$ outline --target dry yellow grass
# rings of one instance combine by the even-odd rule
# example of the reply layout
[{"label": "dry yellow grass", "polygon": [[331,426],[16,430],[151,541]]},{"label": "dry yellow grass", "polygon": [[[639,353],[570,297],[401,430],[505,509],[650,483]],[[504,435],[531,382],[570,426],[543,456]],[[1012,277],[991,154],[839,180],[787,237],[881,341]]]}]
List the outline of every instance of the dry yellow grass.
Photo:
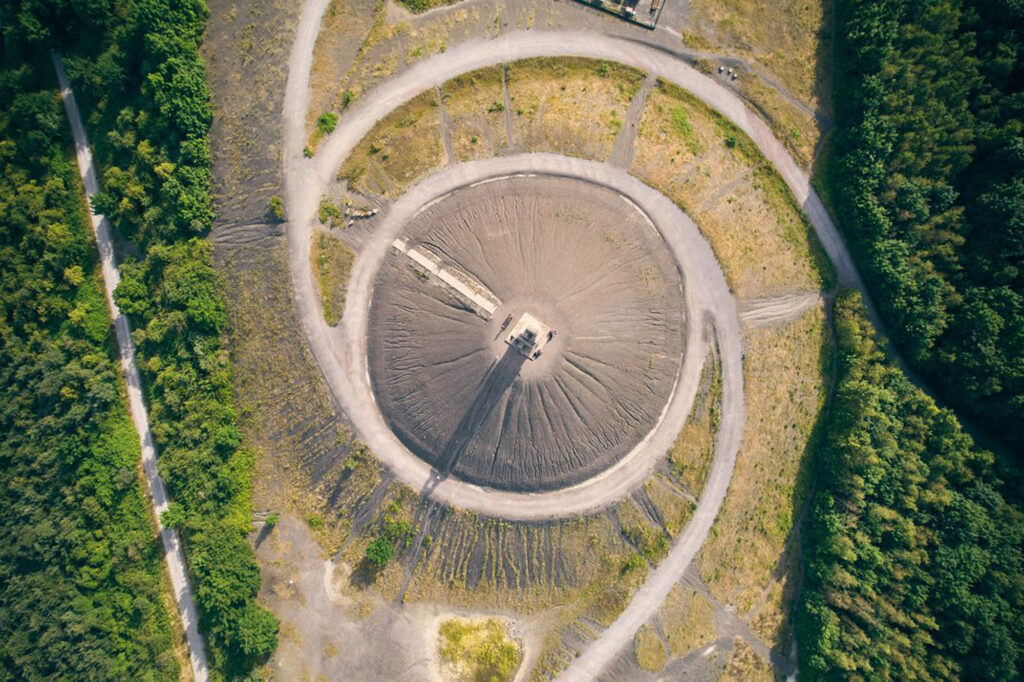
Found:
[{"label": "dry yellow grass", "polygon": [[739,87],[745,97],[765,118],[777,136],[786,146],[799,164],[806,169],[811,167],[821,132],[817,121],[813,115],[790,102],[775,89],[760,79],[747,77],[741,80]]},{"label": "dry yellow grass", "polygon": [[713,606],[708,599],[691,588],[682,584],[677,584],[673,588],[659,611],[658,618],[668,643],[671,657],[683,656],[693,649],[705,646],[714,641],[716,633],[713,621]]},{"label": "dry yellow grass", "polygon": [[790,565],[778,581],[772,583],[764,597],[764,601],[760,608],[750,620],[751,627],[761,640],[771,647],[777,647],[788,641],[792,633],[792,624],[789,618],[789,610],[795,598],[795,580]]},{"label": "dry yellow grass", "polygon": [[311,254],[311,263],[319,291],[323,315],[328,324],[335,325],[340,321],[344,311],[347,286],[352,267],[355,259],[355,253],[345,244],[326,232],[317,231],[312,235]]},{"label": "dry yellow grass", "polygon": [[315,43],[310,78],[310,99],[306,122],[308,134],[313,135],[317,116],[326,111],[341,109],[336,99],[338,85],[345,78],[346,64],[351,60],[351,45],[355,37],[366,36],[374,24],[375,14],[359,10],[348,0],[331,0],[323,17],[320,30]]},{"label": "dry yellow grass", "polygon": [[830,21],[830,4],[819,0],[692,0],[689,19],[695,30],[690,32],[704,36],[711,43],[730,54],[744,57],[762,65],[782,82],[791,93],[810,105],[816,105],[822,85],[818,81],[828,77],[830,63],[820,58],[830,53],[828,33]]},{"label": "dry yellow grass", "polygon": [[515,123],[515,145],[526,151],[547,151],[605,161],[610,154],[615,139],[621,128],[626,111],[643,82],[645,76],[641,71],[611,62],[574,58],[540,58],[519,61],[509,65],[508,83]]},{"label": "dry yellow grass", "polygon": [[624,535],[642,556],[653,563],[661,560],[667,552],[669,544],[668,539],[660,527],[648,518],[633,500],[628,498],[616,505],[615,512]]},{"label": "dry yellow grass", "polygon": [[728,665],[716,682],[773,682],[775,676],[771,664],[760,658],[754,650],[742,638],[736,637],[734,641],[734,650]]},{"label": "dry yellow grass", "polygon": [[751,329],[744,333],[744,370],[746,405],[746,426],[732,481],[722,508],[698,561],[701,575],[718,600],[736,606],[743,615],[754,606],[771,579],[806,493],[809,442],[825,397],[826,379],[824,368],[827,352],[823,310],[817,307],[789,325],[773,328]]},{"label": "dry yellow grass", "polygon": [[685,497],[683,492],[671,480],[660,474],[656,474],[647,481],[644,488],[650,500],[657,508],[667,531],[672,538],[682,531],[692,514],[696,504]]},{"label": "dry yellow grass", "polygon": [[439,630],[439,654],[444,663],[443,678],[449,682],[510,682],[522,660],[522,649],[511,636],[506,623],[494,618],[479,620],[450,619],[441,624]]},{"label": "dry yellow grass", "polygon": [[678,436],[669,453],[669,460],[678,479],[694,497],[700,497],[713,457],[713,447],[714,435],[717,430],[721,396],[721,382],[717,357],[717,352],[713,351],[704,367],[701,377],[700,388],[691,412],[683,429]]},{"label": "dry yellow grass", "polygon": [[649,626],[645,625],[638,630],[634,638],[633,646],[635,659],[640,668],[651,673],[658,673],[664,668],[667,658],[664,644],[655,630]]},{"label": "dry yellow grass", "polygon": [[508,144],[503,101],[503,66],[494,66],[467,73],[444,83],[441,88],[446,113],[450,121],[450,132],[453,151],[459,162],[494,156]]},{"label": "dry yellow grass", "polygon": [[440,122],[436,90],[429,90],[416,97],[381,120],[356,147],[343,164],[339,176],[347,180],[350,186],[361,192],[380,195],[392,198],[401,194],[411,184],[429,172],[442,166],[446,160],[440,133]]},{"label": "dry yellow grass", "polygon": [[745,135],[683,90],[659,81],[648,99],[641,121],[632,172],[674,200],[694,219],[714,249],[731,288],[739,297],[753,298],[822,288],[825,277],[820,250],[800,209],[782,181]]}]

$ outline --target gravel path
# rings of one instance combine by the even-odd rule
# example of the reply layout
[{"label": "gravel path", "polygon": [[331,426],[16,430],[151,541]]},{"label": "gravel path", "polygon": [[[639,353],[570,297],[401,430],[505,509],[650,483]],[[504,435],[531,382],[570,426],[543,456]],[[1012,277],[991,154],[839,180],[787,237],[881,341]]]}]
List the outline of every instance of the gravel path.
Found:
[{"label": "gravel path", "polygon": [[[162,526],[160,516],[169,506],[164,484],[157,470],[156,454],[141,388],[141,380],[137,367],[129,322],[114,302],[113,293],[121,278],[115,259],[109,221],[102,215],[90,211],[92,223],[100,256],[108,308],[114,324],[129,402],[129,410],[141,444],[142,463],[168,568],[175,599],[185,632],[193,674],[196,682],[205,682],[208,677],[208,666],[203,641],[197,630],[198,617],[186,569],[183,551],[176,531]],[[53,59],[63,100],[75,142],[77,161],[87,196],[90,201],[98,191],[96,172],[86,134],[79,111],[65,73],[61,57],[54,52]]]}]

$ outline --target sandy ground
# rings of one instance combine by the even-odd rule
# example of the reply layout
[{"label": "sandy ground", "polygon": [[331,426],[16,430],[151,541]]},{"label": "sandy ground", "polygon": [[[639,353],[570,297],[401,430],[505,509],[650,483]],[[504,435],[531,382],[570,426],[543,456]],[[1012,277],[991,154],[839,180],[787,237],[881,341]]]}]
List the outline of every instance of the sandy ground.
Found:
[{"label": "sandy ground", "polygon": [[363,591],[348,581],[348,567],[324,560],[315,538],[304,523],[289,516],[282,516],[275,527],[258,542],[257,553],[263,567],[261,598],[282,621],[279,647],[266,671],[276,679],[378,680],[442,682],[445,669],[438,652],[438,628],[443,621],[455,617],[467,619],[498,617],[508,624],[512,635],[523,648],[523,659],[516,680],[524,679],[539,650],[545,625],[542,618],[522,619],[506,613],[457,610],[433,604],[402,605],[384,601],[372,593]]},{"label": "sandy ground", "polygon": [[[425,209],[407,225],[402,237],[472,275],[504,302],[488,322],[442,288],[423,278],[400,253],[392,252],[377,278],[371,308],[369,349],[371,377],[383,416],[405,445],[439,470],[480,485],[522,491],[553,489],[580,482],[627,454],[656,423],[676,381],[682,350],[682,290],[679,272],[654,227],[618,194],[591,184],[560,177],[517,177],[461,189]],[[500,326],[508,314],[515,318],[527,311],[558,332],[535,361],[506,345]]]}]

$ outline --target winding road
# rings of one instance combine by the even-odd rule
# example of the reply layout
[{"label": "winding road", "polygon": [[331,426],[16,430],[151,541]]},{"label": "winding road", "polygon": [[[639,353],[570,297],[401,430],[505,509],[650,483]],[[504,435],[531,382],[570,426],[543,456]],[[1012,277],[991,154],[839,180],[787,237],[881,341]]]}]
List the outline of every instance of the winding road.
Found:
[{"label": "winding road", "polygon": [[[336,398],[376,455],[405,482],[430,492],[432,498],[492,515],[521,519],[541,519],[578,514],[613,501],[641,483],[683,424],[691,406],[707,345],[699,331],[710,322],[718,338],[723,378],[723,411],[712,467],[694,515],[669,552],[613,624],[602,632],[564,672],[563,680],[594,680],[631,640],[638,628],[655,614],[705,542],[725,496],[743,434],[744,415],[740,320],[716,259],[694,223],[668,199],[613,165],[546,154],[523,154],[449,166],[418,183],[392,205],[357,260],[350,283],[346,316],[334,330],[323,322],[309,260],[319,198],[350,151],[384,116],[416,95],[462,73],[487,66],[537,56],[570,56],[606,59],[628,64],[686,89],[743,130],[778,171],[808,217],[835,268],[840,284],[864,290],[848,250],[808,179],[768,127],[733,92],[665,52],[637,41],[591,32],[561,31],[515,31],[490,40],[471,40],[418,63],[386,81],[347,111],[313,160],[302,158],[313,48],[327,0],[306,1],[291,55],[283,115],[285,197],[288,216],[289,261],[300,318],[320,367]],[[387,429],[375,406],[365,370],[366,314],[375,273],[403,223],[429,202],[467,183],[521,173],[546,173],[570,176],[616,189],[638,205],[654,221],[684,273],[688,319],[686,355],[678,383],[659,425],[639,447],[610,470],[580,485],[553,493],[527,495],[487,490],[453,480],[433,481],[428,466],[408,452]]]},{"label": "winding road", "polygon": [[[186,567],[184,555],[177,531],[163,526],[160,519],[162,514],[168,507],[168,497],[157,467],[155,446],[148,421],[148,413],[144,402],[129,321],[120,311],[112,295],[121,279],[115,258],[109,221],[101,214],[96,213],[90,208],[90,216],[99,252],[108,308],[115,329],[123,373],[127,390],[129,411],[140,440],[142,464],[169,573],[175,602],[178,607],[188,647],[190,662],[194,678],[198,682],[205,682],[208,678],[208,665],[203,641],[198,631],[198,616]],[[53,61],[67,115],[74,138],[77,161],[87,198],[90,202],[98,190],[96,172],[84,126],[60,56],[54,52]]]}]

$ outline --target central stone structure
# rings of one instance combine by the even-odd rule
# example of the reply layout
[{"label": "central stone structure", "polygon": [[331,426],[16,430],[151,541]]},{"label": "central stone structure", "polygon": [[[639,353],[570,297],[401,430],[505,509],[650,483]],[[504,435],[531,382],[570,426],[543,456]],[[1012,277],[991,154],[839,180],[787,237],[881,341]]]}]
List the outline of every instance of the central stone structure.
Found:
[{"label": "central stone structure", "polygon": [[535,359],[539,358],[544,346],[553,338],[552,330],[528,313],[523,313],[505,339],[506,343],[520,351],[525,356],[530,359]]},{"label": "central stone structure", "polygon": [[[439,472],[482,486],[523,492],[554,490],[596,475],[629,453],[657,424],[676,383],[682,358],[685,320],[681,276],[659,233],[637,208],[614,191],[579,180],[552,176],[515,176],[463,188],[431,203],[404,226],[400,246],[391,249],[375,281],[369,319],[368,364],[371,384],[382,416],[403,444]],[[442,274],[459,272],[473,287],[457,287]],[[479,291],[485,291],[493,309],[482,316]],[[430,268],[408,254],[429,254]]]}]

